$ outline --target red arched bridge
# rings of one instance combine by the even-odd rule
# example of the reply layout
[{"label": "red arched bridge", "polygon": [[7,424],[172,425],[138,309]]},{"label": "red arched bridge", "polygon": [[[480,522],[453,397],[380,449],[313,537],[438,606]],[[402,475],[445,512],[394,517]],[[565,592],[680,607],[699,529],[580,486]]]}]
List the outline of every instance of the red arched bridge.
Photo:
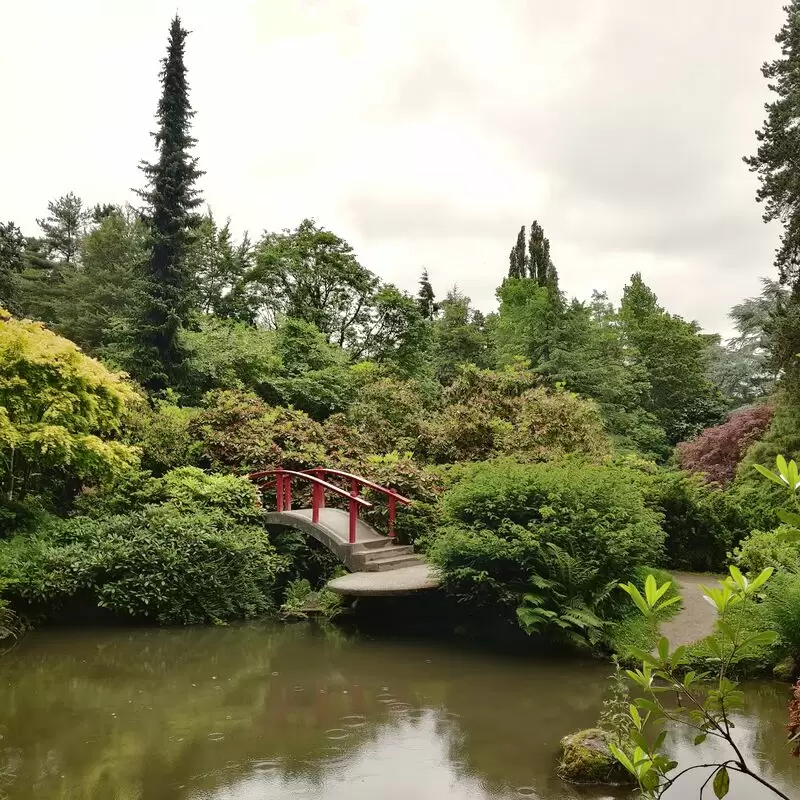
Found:
[{"label": "red arched bridge", "polygon": [[[397,594],[435,586],[427,566],[414,552],[412,545],[398,545],[395,533],[395,523],[398,506],[409,505],[412,501],[395,491],[363,477],[339,470],[321,468],[299,471],[276,468],[262,470],[249,474],[266,500],[266,493],[274,489],[274,510],[265,510],[265,523],[293,528],[307,533],[333,552],[350,571],[358,574],[392,572],[391,576],[348,576],[332,581],[330,587],[344,594]],[[362,518],[360,514],[375,507],[374,503],[361,495],[366,488],[368,496],[388,505],[386,533],[382,533]],[[296,508],[293,499],[293,490],[307,499],[309,487],[311,507]],[[341,508],[327,504],[327,498],[347,508]]]}]

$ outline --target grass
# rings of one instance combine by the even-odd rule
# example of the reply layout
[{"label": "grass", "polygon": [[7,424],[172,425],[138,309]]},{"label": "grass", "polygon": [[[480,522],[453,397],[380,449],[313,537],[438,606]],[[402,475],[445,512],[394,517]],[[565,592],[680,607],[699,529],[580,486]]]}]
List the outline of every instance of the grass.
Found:
[{"label": "grass", "polygon": [[[632,647],[649,652],[655,648],[658,638],[658,627],[662,622],[679,613],[682,603],[676,603],[663,610],[654,618],[648,618],[641,614],[630,601],[626,607],[631,610],[625,617],[611,627],[607,635],[607,644],[613,654],[617,656],[622,663],[632,663],[636,661],[629,656]],[[671,585],[664,598],[668,599],[679,594],[674,580],[669,572],[660,569],[649,568],[642,570],[640,577],[634,582],[640,587],[648,574],[652,574],[660,586],[667,580]]]}]

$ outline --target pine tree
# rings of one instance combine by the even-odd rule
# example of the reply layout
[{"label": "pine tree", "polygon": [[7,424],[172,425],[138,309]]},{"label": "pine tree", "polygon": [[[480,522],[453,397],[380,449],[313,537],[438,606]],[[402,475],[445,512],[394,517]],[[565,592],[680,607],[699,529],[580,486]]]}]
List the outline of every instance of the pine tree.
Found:
[{"label": "pine tree", "polygon": [[77,262],[80,241],[90,216],[89,212],[85,209],[81,199],[71,192],[66,195],[48,203],[48,217],[36,220],[43,232],[43,239],[47,256],[51,258],[55,254],[65,263],[73,265]]},{"label": "pine tree", "polygon": [[203,173],[197,168],[197,159],[189,153],[195,141],[190,134],[191,120],[194,114],[189,103],[187,73],[184,61],[185,40],[188,34],[176,14],[171,25],[167,52],[160,75],[162,94],[157,110],[158,130],[153,134],[158,152],[157,163],[142,162],[141,168],[147,178],[148,188],[138,194],[148,203],[145,217],[150,230],[150,255],[143,278],[142,296],[133,326],[136,354],[131,368],[148,389],[155,391],[163,389],[175,380],[184,359],[178,340],[179,330],[188,323],[196,291],[194,276],[186,255],[201,217],[193,211],[202,202],[194,183]]},{"label": "pine tree", "polygon": [[421,313],[424,318],[429,320],[433,319],[437,310],[437,305],[435,301],[435,294],[429,279],[428,270],[424,268],[419,283],[419,290],[417,296],[417,303]]},{"label": "pine tree", "polygon": [[791,285],[795,295],[800,295],[800,172],[797,161],[797,154],[800,150],[800,128],[796,123],[800,113],[800,95],[797,90],[800,80],[800,0],[794,0],[784,8],[787,14],[786,22],[775,38],[781,49],[782,57],[762,65],[762,72],[770,88],[779,97],[766,105],[767,116],[762,129],[755,133],[759,143],[757,154],[744,159],[751,171],[757,173],[761,184],[757,194],[757,201],[765,203],[763,218],[766,222],[779,220],[784,228],[775,262],[779,270],[782,281]]},{"label": "pine tree", "polygon": [[525,246],[525,226],[522,226],[519,232],[515,246],[510,250],[509,263],[510,261],[508,276],[514,278],[526,278],[528,262]]}]

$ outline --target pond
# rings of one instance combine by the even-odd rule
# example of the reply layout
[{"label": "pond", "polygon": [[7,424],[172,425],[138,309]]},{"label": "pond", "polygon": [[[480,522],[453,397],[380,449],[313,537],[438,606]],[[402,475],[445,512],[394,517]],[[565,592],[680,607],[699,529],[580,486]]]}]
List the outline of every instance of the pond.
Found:
[{"label": "pond", "polygon": [[[238,800],[308,798],[319,800],[503,800],[526,797],[554,800],[609,797],[609,792],[568,788],[552,774],[560,737],[596,721],[607,684],[608,664],[583,661],[560,662],[490,654],[448,644],[375,639],[307,624],[281,626],[260,623],[222,628],[158,629],[53,629],[34,632],[0,662],[0,796],[13,800]],[[748,707],[739,719],[740,737],[749,753],[787,793],[800,786],[800,765],[788,757],[784,743],[787,685],[762,683],[747,686]],[[766,797],[750,786],[733,787],[731,798]],[[684,738],[675,745],[684,758],[693,748]]]}]

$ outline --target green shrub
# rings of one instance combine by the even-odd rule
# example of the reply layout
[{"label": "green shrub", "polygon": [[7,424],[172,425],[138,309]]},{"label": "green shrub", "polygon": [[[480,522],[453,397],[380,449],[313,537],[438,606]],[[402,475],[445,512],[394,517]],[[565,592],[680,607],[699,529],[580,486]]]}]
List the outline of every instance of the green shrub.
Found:
[{"label": "green shrub", "polygon": [[83,354],[75,344],[47,330],[41,323],[14,319],[0,306],[0,525],[9,530],[19,524],[18,515],[25,516],[27,501],[34,494],[49,502],[57,510],[67,509],[82,483],[103,484],[138,463],[138,451],[119,441],[120,421],[126,405],[136,397],[122,375],[110,372],[99,362]]},{"label": "green shrub", "polygon": [[766,598],[763,605],[768,625],[766,629],[778,631],[780,637],[780,644],[785,647],[791,657],[800,660],[800,573],[788,571],[783,571],[775,574],[767,586],[766,591]]},{"label": "green shrub", "polygon": [[780,525],[776,530],[766,531],[755,530],[738,545],[730,555],[730,560],[746,573],[758,574],[767,567],[772,567],[778,570],[800,571],[800,543],[788,541],[785,535],[787,528]]},{"label": "green shrub", "polygon": [[404,381],[394,377],[383,375],[374,369],[369,372],[358,370],[360,387],[356,398],[346,413],[348,421],[368,442],[369,452],[380,453],[414,451],[417,447],[423,421],[426,415],[425,400],[420,388],[415,381]]},{"label": "green shrub", "polygon": [[512,426],[503,428],[498,445],[499,452],[510,455],[517,455],[527,461],[541,461],[554,460],[570,453],[596,462],[611,453],[610,441],[605,431],[599,409],[594,402],[567,391],[536,388],[525,392],[519,399],[519,413]]},{"label": "green shrub", "polygon": [[[605,432],[598,408],[594,402],[562,390],[529,389],[520,394],[504,393],[498,388],[470,391],[465,385],[459,393],[447,392],[446,399],[458,399],[427,419],[421,427],[419,453],[439,464],[482,460],[504,455],[526,462],[555,460],[569,454],[597,461],[610,453],[610,441]],[[477,371],[482,378],[487,371]]]},{"label": "green shrub", "polygon": [[49,616],[63,606],[97,606],[123,616],[151,619],[163,624],[185,624],[215,622],[259,615],[274,609],[277,578],[287,565],[271,545],[263,528],[239,524],[220,511],[181,512],[174,504],[147,507],[144,511],[101,519],[82,517],[58,522],[40,536],[17,537],[0,549],[0,576],[9,582],[4,595],[19,609]]},{"label": "green shrub", "polygon": [[198,409],[182,408],[167,402],[158,400],[154,409],[143,399],[129,407],[123,421],[123,434],[126,441],[138,448],[141,454],[141,468],[159,476],[176,467],[197,464],[201,454],[201,446],[189,432],[189,423],[199,413]]},{"label": "green shrub", "polygon": [[493,608],[504,618],[515,617],[523,596],[544,593],[539,605],[561,614],[569,607],[583,607],[598,615],[614,612],[610,589],[615,583],[634,577],[639,566],[656,563],[661,559],[664,535],[659,526],[659,515],[645,506],[643,497],[628,470],[575,463],[521,465],[508,461],[497,461],[465,468],[457,484],[444,495],[443,508],[448,524],[438,530],[430,546],[429,558],[440,568],[444,590],[466,603]]},{"label": "green shrub", "polygon": [[258,493],[254,485],[245,477],[223,474],[208,474],[195,467],[182,467],[169,472],[161,478],[155,478],[143,471],[132,471],[122,476],[113,484],[100,490],[86,491],[76,504],[80,513],[97,519],[140,510],[146,506],[169,503],[181,512],[216,511],[224,513],[231,520],[242,523],[261,524],[258,503]]},{"label": "green shrub", "polygon": [[728,551],[746,535],[749,529],[747,513],[742,507],[736,496],[705,484],[702,477],[675,470],[657,469],[649,473],[639,472],[639,478],[648,505],[663,515],[662,526],[666,534],[667,563],[670,568],[700,571],[718,571],[724,569]]},{"label": "green shrub", "polygon": [[319,466],[324,460],[326,451],[323,427],[303,412],[288,408],[273,408],[252,394],[235,391],[212,392],[204,399],[204,407],[200,414],[192,419],[189,426],[190,433],[200,441],[203,449],[203,458],[212,468],[231,470],[240,474],[271,466],[281,466],[291,469],[305,469]]}]

